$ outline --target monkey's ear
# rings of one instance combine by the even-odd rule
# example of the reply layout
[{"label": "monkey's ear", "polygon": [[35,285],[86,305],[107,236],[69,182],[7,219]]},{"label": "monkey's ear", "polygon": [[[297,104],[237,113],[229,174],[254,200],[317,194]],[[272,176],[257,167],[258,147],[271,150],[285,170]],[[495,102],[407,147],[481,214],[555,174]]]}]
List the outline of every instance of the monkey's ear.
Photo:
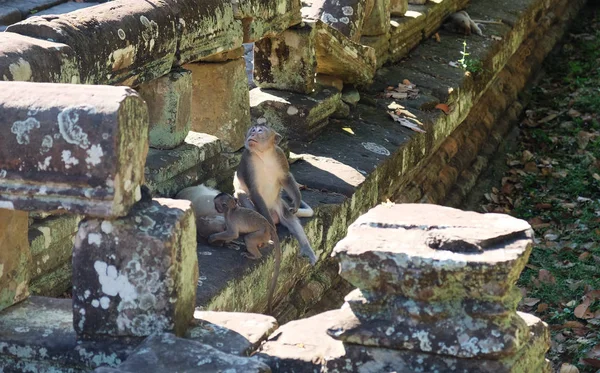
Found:
[{"label": "monkey's ear", "polygon": [[274,140],[275,144],[278,145],[281,141],[283,137],[278,133],[277,132],[273,132],[275,133]]}]

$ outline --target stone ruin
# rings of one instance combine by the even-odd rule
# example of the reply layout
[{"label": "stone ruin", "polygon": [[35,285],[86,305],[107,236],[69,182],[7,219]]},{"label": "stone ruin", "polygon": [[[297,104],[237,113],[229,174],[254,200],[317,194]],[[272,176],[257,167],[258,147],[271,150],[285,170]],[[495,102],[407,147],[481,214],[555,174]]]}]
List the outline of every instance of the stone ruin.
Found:
[{"label": "stone ruin", "polygon": [[[521,222],[507,217],[473,215],[427,205],[380,206],[362,215],[383,200],[459,205],[523,110],[520,92],[585,2],[581,0],[512,0],[501,4],[490,0],[399,0],[238,0],[152,0],[117,0],[97,3],[60,0],[0,1],[0,87],[0,372],[70,372],[199,371],[282,372],[315,370],[380,372],[385,371],[546,371],[547,329],[538,319],[514,311],[519,298],[513,285],[527,259],[532,231]],[[237,250],[212,247],[197,239],[194,217],[188,201],[171,199],[184,187],[203,183],[231,193],[231,177],[240,157],[244,133],[252,123],[267,123],[283,134],[295,178],[306,187],[302,197],[315,209],[315,216],[303,223],[320,260],[314,269],[296,255],[296,243],[281,232],[284,253],[273,318],[259,314],[266,309],[266,285],[273,269],[272,256],[250,264]],[[446,16],[466,7],[473,18],[502,19],[503,25],[488,26],[485,38],[467,37],[470,54],[482,64],[479,73],[467,73],[456,66],[464,37],[437,30]],[[405,120],[413,120],[425,132],[413,132],[388,118],[390,100],[381,94],[406,79],[419,88],[417,99],[396,101]],[[157,198],[141,201],[141,184],[147,185]],[[355,287],[340,310],[341,296]],[[378,239],[375,248],[358,242]]]}]

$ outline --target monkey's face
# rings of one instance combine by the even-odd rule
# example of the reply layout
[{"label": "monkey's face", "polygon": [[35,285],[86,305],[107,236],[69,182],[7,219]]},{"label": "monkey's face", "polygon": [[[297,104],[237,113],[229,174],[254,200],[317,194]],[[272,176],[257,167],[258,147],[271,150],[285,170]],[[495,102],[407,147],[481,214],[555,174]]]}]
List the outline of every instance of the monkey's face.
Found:
[{"label": "monkey's face", "polygon": [[214,198],[214,206],[218,213],[223,213],[236,207],[237,203],[235,199],[230,195],[225,193],[221,193]]},{"label": "monkey's face", "polygon": [[247,133],[245,143],[245,147],[252,152],[262,152],[271,148],[275,145],[278,144],[281,139],[281,135],[280,135],[272,129],[266,126],[261,125],[257,125],[250,128]]}]

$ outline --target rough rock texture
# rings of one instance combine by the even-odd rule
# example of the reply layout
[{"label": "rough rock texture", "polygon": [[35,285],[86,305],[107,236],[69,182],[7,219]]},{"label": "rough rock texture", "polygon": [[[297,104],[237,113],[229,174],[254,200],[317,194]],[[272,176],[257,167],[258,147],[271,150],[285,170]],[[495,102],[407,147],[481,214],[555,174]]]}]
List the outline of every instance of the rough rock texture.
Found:
[{"label": "rough rock texture", "polygon": [[38,16],[55,15],[67,13],[86,8],[94,6],[100,4],[100,2],[80,2],[68,1],[70,2],[63,3],[41,11],[30,14],[27,18],[34,16]]},{"label": "rough rock texture", "polygon": [[390,25],[391,0],[374,0],[374,5],[371,11],[364,21],[361,33],[361,36],[371,36],[384,35],[388,32]]},{"label": "rough rock texture", "polygon": [[78,335],[85,338],[103,336],[146,336],[156,332],[171,331],[183,336],[192,317],[198,277],[198,265],[196,253],[196,233],[193,211],[188,200],[155,199],[148,202],[137,203],[127,217],[115,220],[85,220],[81,222],[75,243],[73,257],[73,324]]},{"label": "rough rock texture", "polygon": [[255,351],[258,346],[278,327],[277,322],[274,317],[259,314],[227,312],[201,311],[195,311],[192,325],[186,334],[186,338],[211,346],[226,353],[242,356],[246,356]]},{"label": "rough rock texture", "polygon": [[346,317],[351,311],[347,309],[333,310],[306,319],[294,321],[282,326],[271,335],[267,343],[262,345],[257,355],[260,360],[266,363],[276,372],[305,372],[322,371],[378,373],[385,372],[448,372],[466,373],[479,372],[485,373],[516,372],[551,373],[550,365],[544,358],[544,353],[547,348],[549,333],[543,322],[537,318],[530,315],[518,313],[533,334],[530,341],[517,356],[499,360],[479,359],[461,359],[441,355],[363,346],[352,344],[345,344],[328,336],[327,330],[339,319]]},{"label": "rough rock texture", "polygon": [[[549,346],[548,326],[534,316],[517,313],[516,308],[520,295],[515,283],[526,262],[531,249],[533,231],[526,222],[506,215],[472,213],[429,204],[407,204],[395,205],[390,203],[377,206],[359,218],[349,227],[347,236],[335,246],[334,255],[340,262],[340,275],[359,288],[348,295],[344,306],[339,310],[327,312],[307,319],[290,322],[273,333],[266,344],[261,346],[258,356],[273,368],[282,371],[301,371],[380,372],[384,371],[421,372],[437,371],[482,372],[549,372],[545,354]],[[324,338],[328,335],[339,342]]]},{"label": "rough rock texture", "polygon": [[28,234],[32,258],[30,270],[31,277],[30,288],[33,295],[58,296],[65,292],[71,285],[71,261],[74,236],[77,231],[81,216],[72,214],[53,216],[37,221],[30,225]]},{"label": "rough rock texture", "polygon": [[276,36],[292,26],[298,24],[303,20],[300,12],[301,4],[301,0],[238,0],[235,15],[236,19],[240,19],[244,25],[244,43],[256,41],[263,38]]},{"label": "rough rock texture", "polygon": [[375,72],[376,62],[375,51],[370,47],[361,45],[350,40],[345,37],[338,31],[328,26],[320,21],[306,24],[316,28],[317,73],[336,76],[342,79],[344,82],[356,84],[362,86],[368,85],[372,80]]},{"label": "rough rock texture", "polygon": [[78,340],[73,328],[72,299],[59,299],[34,296],[14,306],[4,310],[0,314],[0,367],[6,372],[77,372],[88,371],[102,365],[115,366],[121,363],[138,344],[139,340],[84,341]]},{"label": "rough rock texture", "polygon": [[30,272],[31,254],[27,237],[28,217],[27,212],[0,209],[0,310],[26,299],[29,294],[28,286],[28,282],[30,278]]},{"label": "rough rock texture", "polygon": [[192,131],[211,134],[217,137],[221,140],[224,149],[228,151],[235,151],[243,147],[245,135],[250,125],[250,115],[247,77],[245,70],[245,61],[242,57],[235,60],[219,63],[194,63],[183,66],[192,72],[193,82],[192,107]]},{"label": "rough rock texture", "polygon": [[65,2],[67,0],[9,0],[4,2],[4,6],[18,9],[21,13],[22,18],[24,18],[39,11],[58,5]]},{"label": "rough rock texture", "polygon": [[178,37],[177,60],[178,65],[196,61],[201,58],[220,53],[224,51],[236,49],[242,45],[243,35],[242,23],[234,19],[234,7],[233,2],[217,0],[202,0],[202,6],[198,6],[197,0],[164,0],[173,13],[172,19],[176,21]]},{"label": "rough rock texture", "polygon": [[389,52],[390,44],[390,40],[389,35],[371,36],[365,36],[361,37],[360,43],[363,45],[368,46],[374,49],[376,58],[376,68],[378,69],[382,67],[390,58],[390,50]]},{"label": "rough rock texture", "polygon": [[183,144],[176,148],[169,150],[150,149],[146,160],[145,171],[145,180],[150,189],[162,196],[172,197],[180,190],[212,176],[211,170],[206,167],[214,163],[215,159],[223,160],[219,155],[222,151],[221,141],[212,135],[190,131]]},{"label": "rough rock texture", "polygon": [[266,123],[272,127],[281,134],[292,140],[298,140],[309,141],[316,138],[328,123],[328,117],[336,111],[340,103],[341,93],[333,88],[327,88],[309,95],[302,95],[289,92],[256,88],[250,91],[250,102],[253,121],[260,123]]},{"label": "rough rock texture", "polygon": [[140,95],[148,104],[149,116],[149,146],[160,149],[172,149],[182,144],[187,136],[191,126],[192,84],[192,73],[184,69],[176,69],[164,76],[139,86],[137,90]]},{"label": "rough rock texture", "polygon": [[266,364],[260,362],[255,358],[241,357],[227,354],[214,348],[195,341],[178,338],[171,334],[165,333],[148,337],[127,359],[124,363],[115,368],[100,368],[95,370],[96,373],[110,373],[114,372],[131,373],[145,372],[149,373],[178,372],[201,372],[211,373],[232,372],[265,373],[272,372]]},{"label": "rough rock texture", "polygon": [[408,0],[390,0],[390,12],[391,16],[404,16],[404,15],[408,9]]},{"label": "rough rock texture", "polygon": [[22,19],[21,12],[16,7],[5,4],[0,4],[0,27],[3,27],[3,25],[7,25],[18,22]]},{"label": "rough rock texture", "polygon": [[423,40],[423,35],[422,24],[425,20],[425,16],[419,12],[408,10],[402,18],[392,18],[390,22],[389,51],[390,56],[389,59],[394,62],[403,58]]},{"label": "rough rock texture", "polygon": [[243,45],[234,49],[228,50],[215,54],[205,57],[199,59],[198,62],[223,62],[231,60],[235,60],[244,56],[245,51],[245,47]]},{"label": "rough rock texture", "polygon": [[172,67],[177,45],[176,31],[178,26],[169,6],[157,6],[152,3],[161,3],[157,0],[151,1],[113,1],[94,7],[93,11],[86,9],[56,16],[33,17],[8,27],[8,31],[42,39],[50,39],[56,42],[69,45],[79,57],[79,67],[82,82],[88,84],[120,84],[132,86],[166,74]]},{"label": "rough rock texture", "polygon": [[0,66],[0,80],[9,81],[27,81],[38,82],[71,83],[80,83],[80,76],[77,57],[73,49],[64,44],[41,40],[8,32],[0,32]]},{"label": "rough rock texture", "polygon": [[126,214],[129,208],[140,196],[140,186],[143,176],[143,164],[148,148],[147,131],[148,116],[145,102],[133,90],[125,87],[74,85],[58,85],[18,82],[0,82],[0,125],[3,135],[0,140],[0,207],[32,211],[65,211],[96,216],[121,216]]},{"label": "rough rock texture", "polygon": [[254,78],[256,85],[262,88],[270,88],[307,94],[312,92],[315,88],[315,78],[317,67],[315,48],[315,28],[307,25],[290,29],[275,37],[263,39],[255,43],[254,58]]},{"label": "rough rock texture", "polygon": [[[348,228],[348,236],[336,245],[333,253],[341,262],[340,275],[360,289],[378,293],[399,294],[418,301],[441,301],[460,298],[476,298],[484,300],[499,300],[508,295],[529,257],[533,232],[527,222],[502,214],[482,214],[425,204],[400,204],[391,207],[380,205],[363,215]],[[398,245],[398,236],[407,243],[406,247]],[[382,271],[382,260],[386,265]]]},{"label": "rough rock texture", "polygon": [[319,20],[337,30],[343,35],[356,43],[360,40],[364,20],[368,13],[368,1],[358,0],[343,0],[343,2],[327,0],[303,0],[302,15],[303,19],[315,21]]}]

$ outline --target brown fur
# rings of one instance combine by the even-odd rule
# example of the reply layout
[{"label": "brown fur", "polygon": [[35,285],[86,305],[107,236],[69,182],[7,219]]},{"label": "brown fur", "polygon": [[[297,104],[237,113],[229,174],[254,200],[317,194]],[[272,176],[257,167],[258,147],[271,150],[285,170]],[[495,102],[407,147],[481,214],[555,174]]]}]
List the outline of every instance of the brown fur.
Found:
[{"label": "brown fur", "polygon": [[[250,128],[246,136],[245,147],[241,160],[234,178],[235,195],[243,207],[257,210],[272,225],[275,221],[283,223],[298,240],[300,244],[300,253],[308,258],[311,264],[315,264],[317,259],[299,220],[295,215],[302,203],[299,187],[289,169],[289,165],[282,150],[278,145],[282,137],[275,130],[263,125],[258,125]],[[293,201],[291,207],[280,197],[283,188]]]},{"label": "brown fur", "polygon": [[224,214],[226,228],[225,232],[215,233],[209,237],[209,243],[213,244],[218,241],[229,242],[238,238],[240,234],[244,234],[244,240],[249,254],[245,255],[251,259],[258,259],[262,257],[259,249],[268,244],[269,240],[274,241],[275,251],[275,268],[268,294],[268,310],[272,313],[272,301],[278,276],[281,259],[281,249],[279,240],[274,226],[270,223],[260,214],[254,210],[238,206],[237,201],[231,196],[225,193],[221,193],[214,198],[214,206],[217,212]]}]

